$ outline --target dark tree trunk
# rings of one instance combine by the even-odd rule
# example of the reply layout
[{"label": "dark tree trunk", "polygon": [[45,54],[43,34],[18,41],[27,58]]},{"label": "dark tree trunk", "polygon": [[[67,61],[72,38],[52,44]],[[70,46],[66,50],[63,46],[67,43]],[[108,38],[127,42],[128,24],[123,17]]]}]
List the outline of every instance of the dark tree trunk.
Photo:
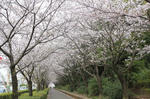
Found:
[{"label": "dark tree trunk", "polygon": [[48,84],[46,84],[46,88],[48,88]]},{"label": "dark tree trunk", "polygon": [[37,91],[40,91],[41,89],[41,85],[38,81],[37,87]]},{"label": "dark tree trunk", "polygon": [[45,81],[44,89],[48,88],[48,86],[46,82]]},{"label": "dark tree trunk", "polygon": [[17,76],[15,68],[12,68],[14,66],[11,66],[10,70],[11,69],[11,73],[12,85],[12,93],[13,91],[12,99],[18,99],[18,83]]},{"label": "dark tree trunk", "polygon": [[[80,71],[80,74],[82,79],[85,84],[86,88],[88,89],[88,82],[87,78],[84,74],[84,72]],[[86,92],[87,96],[88,95],[88,91],[87,89]]]},{"label": "dark tree trunk", "polygon": [[32,83],[31,79],[30,81],[29,79],[28,84],[29,96],[33,96]]},{"label": "dark tree trunk", "polygon": [[96,79],[98,84],[99,90],[99,99],[101,99],[103,95],[102,94],[102,79],[103,71],[100,75],[98,67],[96,64]]},{"label": "dark tree trunk", "polygon": [[120,81],[123,93],[122,99],[129,99],[128,94],[128,86],[127,81],[123,75],[119,74],[118,73],[118,77]]},{"label": "dark tree trunk", "polygon": [[42,80],[41,85],[41,90],[45,89],[44,88],[44,84],[45,86],[44,81],[45,80]]},{"label": "dark tree trunk", "polygon": [[128,85],[127,80],[122,72],[117,71],[116,67],[115,69],[114,67],[114,72],[116,73],[119,80],[121,84],[122,90],[123,91],[122,94],[122,96],[123,94],[122,99],[129,99],[128,92]]},{"label": "dark tree trunk", "polygon": [[100,76],[96,76],[97,84],[98,82],[99,92],[99,98],[103,97],[102,96],[102,81]]},{"label": "dark tree trunk", "polygon": [[128,87],[125,79],[124,78],[121,82],[121,84],[123,92],[123,99],[129,99],[128,96]]}]

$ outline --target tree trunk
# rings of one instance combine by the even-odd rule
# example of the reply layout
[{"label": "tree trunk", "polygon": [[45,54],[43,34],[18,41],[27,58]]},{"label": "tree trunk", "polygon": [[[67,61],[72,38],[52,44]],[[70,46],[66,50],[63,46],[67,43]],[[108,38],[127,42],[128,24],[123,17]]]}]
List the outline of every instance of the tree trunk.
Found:
[{"label": "tree trunk", "polygon": [[88,89],[87,91],[88,87],[88,81],[86,79],[85,83],[86,89],[86,93],[88,96]]},{"label": "tree trunk", "polygon": [[39,82],[38,81],[37,87],[37,91],[40,91],[41,90],[41,86]]},{"label": "tree trunk", "polygon": [[122,96],[123,94],[122,99],[129,99],[128,92],[128,85],[127,80],[126,80],[124,75],[120,72],[117,71],[117,69],[114,69],[115,74],[116,73],[119,80],[121,84],[122,90],[123,91],[122,94]]},{"label": "tree trunk", "polygon": [[46,82],[45,83],[44,89],[48,88],[48,86]]},{"label": "tree trunk", "polygon": [[102,97],[102,81],[100,76],[96,76],[97,84],[98,82],[99,92],[99,99],[103,98]]},{"label": "tree trunk", "polygon": [[123,93],[122,99],[129,99],[128,94],[128,85],[124,76],[120,74],[119,73],[118,77],[120,81]]},{"label": "tree trunk", "polygon": [[[87,89],[89,88],[88,87],[88,83],[87,76],[86,78],[84,74],[82,73],[85,73],[80,70],[80,74],[82,79],[85,84],[86,88]],[[88,89],[87,91],[86,89],[86,93],[88,96]]]},{"label": "tree trunk", "polygon": [[29,79],[28,84],[29,96],[33,96],[32,83],[31,79],[30,81]]},{"label": "tree trunk", "polygon": [[123,91],[123,99],[128,99],[128,89],[125,79],[122,84],[121,82],[121,84]]},{"label": "tree trunk", "polygon": [[12,68],[12,65],[11,68],[10,67],[11,71],[12,87],[12,93],[13,91],[12,99],[18,99],[18,83],[17,76],[15,68]]},{"label": "tree trunk", "polygon": [[97,64],[96,67],[96,79],[98,84],[99,90],[99,99],[103,98],[102,97],[102,74],[103,74],[102,72],[99,76],[99,70]]},{"label": "tree trunk", "polygon": [[44,90],[44,84],[45,86],[44,81],[45,80],[42,80],[41,83],[41,90]]}]

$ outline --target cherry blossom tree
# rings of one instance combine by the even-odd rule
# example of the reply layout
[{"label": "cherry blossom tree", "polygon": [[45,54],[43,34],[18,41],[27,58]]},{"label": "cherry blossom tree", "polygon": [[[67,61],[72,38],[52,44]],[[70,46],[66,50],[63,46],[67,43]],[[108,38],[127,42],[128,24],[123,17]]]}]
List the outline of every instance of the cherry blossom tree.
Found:
[{"label": "cherry blossom tree", "polygon": [[60,36],[61,35],[55,32],[55,35],[54,32],[55,31],[63,24],[55,21],[56,14],[61,7],[65,0],[59,0],[61,1],[55,0],[46,0],[48,1],[42,0],[15,0],[1,0],[0,3],[0,18],[1,16],[0,23],[0,40],[1,38],[0,45],[0,50],[8,59],[10,64],[9,68],[10,68],[12,80],[13,94],[13,99],[18,99],[18,93],[17,95],[18,88],[16,68],[17,64],[22,60],[24,56],[28,54],[33,49],[40,44],[46,43]]}]

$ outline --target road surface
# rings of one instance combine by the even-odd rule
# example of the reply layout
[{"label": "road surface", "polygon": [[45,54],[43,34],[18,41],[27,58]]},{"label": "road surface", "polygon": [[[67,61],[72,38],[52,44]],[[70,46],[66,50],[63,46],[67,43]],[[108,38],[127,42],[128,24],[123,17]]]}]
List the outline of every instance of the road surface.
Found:
[{"label": "road surface", "polygon": [[73,99],[73,98],[65,94],[54,89],[51,89],[48,95],[48,98],[46,99]]}]

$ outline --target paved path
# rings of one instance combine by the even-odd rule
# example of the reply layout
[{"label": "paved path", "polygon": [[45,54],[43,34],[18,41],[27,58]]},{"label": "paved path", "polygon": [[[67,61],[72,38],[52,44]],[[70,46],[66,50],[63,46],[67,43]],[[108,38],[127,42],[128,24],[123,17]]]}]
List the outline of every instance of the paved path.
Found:
[{"label": "paved path", "polygon": [[51,89],[50,91],[47,99],[74,99],[72,97],[65,95],[65,94],[54,89]]}]

